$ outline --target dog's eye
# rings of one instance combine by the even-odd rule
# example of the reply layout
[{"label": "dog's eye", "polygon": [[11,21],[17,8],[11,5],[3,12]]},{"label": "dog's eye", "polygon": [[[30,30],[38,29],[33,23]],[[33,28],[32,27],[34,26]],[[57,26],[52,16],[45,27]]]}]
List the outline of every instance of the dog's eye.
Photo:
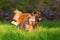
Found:
[{"label": "dog's eye", "polygon": [[33,13],[36,14],[36,12]]}]

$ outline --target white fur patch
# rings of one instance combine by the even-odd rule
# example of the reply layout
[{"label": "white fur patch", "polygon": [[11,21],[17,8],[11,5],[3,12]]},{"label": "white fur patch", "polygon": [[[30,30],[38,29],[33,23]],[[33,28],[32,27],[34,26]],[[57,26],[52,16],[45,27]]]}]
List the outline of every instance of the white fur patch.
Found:
[{"label": "white fur patch", "polygon": [[30,25],[31,24],[34,24],[36,20],[35,21],[35,16],[31,16],[29,20]]},{"label": "white fur patch", "polygon": [[28,20],[32,21],[35,21],[35,17],[33,16],[30,16],[32,17]]},{"label": "white fur patch", "polygon": [[19,24],[17,22],[13,21],[11,23],[17,26]]}]

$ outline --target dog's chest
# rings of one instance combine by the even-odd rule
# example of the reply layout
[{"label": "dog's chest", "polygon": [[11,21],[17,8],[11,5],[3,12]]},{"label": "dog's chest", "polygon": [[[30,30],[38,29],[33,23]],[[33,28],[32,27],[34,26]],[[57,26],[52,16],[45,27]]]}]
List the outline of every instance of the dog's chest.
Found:
[{"label": "dog's chest", "polygon": [[29,19],[29,23],[31,24],[35,24],[36,18],[35,20],[35,16],[31,16]]}]

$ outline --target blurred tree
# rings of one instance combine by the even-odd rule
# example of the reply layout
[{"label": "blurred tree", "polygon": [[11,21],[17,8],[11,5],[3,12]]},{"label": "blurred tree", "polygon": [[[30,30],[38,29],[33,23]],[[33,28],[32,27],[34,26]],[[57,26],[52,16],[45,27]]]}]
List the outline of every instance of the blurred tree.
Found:
[{"label": "blurred tree", "polygon": [[[60,17],[60,0],[0,0],[0,14],[1,18],[0,19],[3,18],[5,19],[5,14],[7,14],[11,16],[10,14],[14,15],[11,13],[14,13],[10,11],[13,11],[15,9],[19,9],[20,11],[27,12],[31,13],[32,11],[37,10],[41,10],[44,14],[45,12],[44,18],[45,16],[45,14],[48,18],[52,18],[52,16],[47,16],[50,15],[55,15],[53,16],[57,18],[55,19],[59,18]],[[10,18],[9,16],[8,20]],[[7,19],[7,16],[6,17]],[[58,17],[58,16],[59,16],[59,17]]]},{"label": "blurred tree", "polygon": [[38,7],[38,4],[40,0],[0,0],[0,8],[5,9],[3,10],[8,10],[14,8],[21,9],[19,10],[25,11],[29,11],[26,9],[34,10],[38,9],[39,5]]}]

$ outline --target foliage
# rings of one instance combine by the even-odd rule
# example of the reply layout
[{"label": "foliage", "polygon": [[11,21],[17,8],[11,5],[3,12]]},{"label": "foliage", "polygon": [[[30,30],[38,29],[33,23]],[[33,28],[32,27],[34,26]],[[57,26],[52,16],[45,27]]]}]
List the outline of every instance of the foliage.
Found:
[{"label": "foliage", "polygon": [[9,4],[7,0],[0,0],[0,10],[2,7],[3,10],[7,10],[11,9],[11,5]]},{"label": "foliage", "polygon": [[[3,10],[11,10],[11,9],[16,8],[22,11],[26,11],[26,8],[28,8],[28,9],[32,7],[33,9],[35,9],[37,4],[38,4],[38,0],[37,1],[36,0],[2,0],[0,1],[0,8],[2,8]],[[31,4],[32,3],[32,4]],[[32,5],[32,6],[31,5]],[[31,7],[30,6],[31,6]]]},{"label": "foliage", "polygon": [[[3,8],[4,10],[10,10],[14,8],[20,9],[20,10],[25,11],[28,9],[28,10],[35,10],[40,8],[40,4],[42,4],[41,6],[44,5],[44,6],[48,6],[50,7],[56,11],[58,10],[59,11],[59,5],[60,5],[60,1],[56,1],[56,0],[0,0],[0,8]],[[56,8],[57,10],[55,10]],[[41,2],[42,1],[42,2]],[[43,4],[42,4],[43,3]],[[58,6],[58,7],[57,7]]]},{"label": "foliage", "polygon": [[[1,19],[5,20],[12,20],[13,10],[18,9],[23,12],[27,12],[32,13],[32,11],[37,10],[41,10],[44,17],[43,17],[45,22],[45,20],[53,20],[55,21],[56,20],[57,21],[58,20],[59,22],[60,18],[60,1],[58,0],[0,0],[0,17],[1,15],[0,19],[3,20]],[[12,12],[11,13],[11,11],[12,11]],[[10,16],[10,14],[11,14],[11,15]],[[10,18],[11,18],[12,19],[10,19]]]}]

